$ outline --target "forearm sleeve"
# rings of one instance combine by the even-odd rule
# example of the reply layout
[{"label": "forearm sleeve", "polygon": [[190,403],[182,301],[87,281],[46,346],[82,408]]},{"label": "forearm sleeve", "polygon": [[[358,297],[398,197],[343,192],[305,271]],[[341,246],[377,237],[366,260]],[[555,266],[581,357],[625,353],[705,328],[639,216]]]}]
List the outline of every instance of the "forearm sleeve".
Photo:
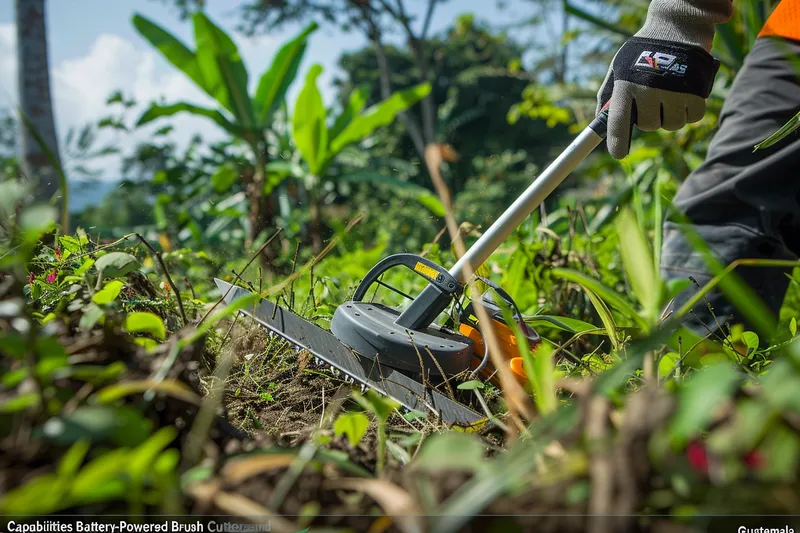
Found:
[{"label": "forearm sleeve", "polygon": [[639,37],[684,43],[698,46],[710,53],[716,24],[722,24],[728,21],[733,13],[733,5],[732,0],[652,0],[644,27],[635,35]]}]

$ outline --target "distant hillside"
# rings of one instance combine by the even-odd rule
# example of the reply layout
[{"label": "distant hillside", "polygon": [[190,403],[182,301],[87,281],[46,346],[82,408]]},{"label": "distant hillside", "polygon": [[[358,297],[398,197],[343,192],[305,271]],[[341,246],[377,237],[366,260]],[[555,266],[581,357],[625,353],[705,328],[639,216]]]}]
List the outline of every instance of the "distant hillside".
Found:
[{"label": "distant hillside", "polygon": [[100,204],[107,194],[115,188],[119,186],[119,182],[101,181],[84,181],[76,180],[69,183],[69,194],[70,212],[74,213],[78,213],[82,211],[87,207]]}]

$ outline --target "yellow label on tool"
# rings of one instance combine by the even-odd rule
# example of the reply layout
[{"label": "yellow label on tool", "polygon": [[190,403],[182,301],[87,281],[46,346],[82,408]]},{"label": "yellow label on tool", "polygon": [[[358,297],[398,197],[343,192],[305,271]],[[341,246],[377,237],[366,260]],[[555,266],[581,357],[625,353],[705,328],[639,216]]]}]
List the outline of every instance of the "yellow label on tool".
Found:
[{"label": "yellow label on tool", "polygon": [[432,279],[436,279],[438,274],[437,270],[424,264],[421,262],[417,262],[414,268],[414,270]]}]

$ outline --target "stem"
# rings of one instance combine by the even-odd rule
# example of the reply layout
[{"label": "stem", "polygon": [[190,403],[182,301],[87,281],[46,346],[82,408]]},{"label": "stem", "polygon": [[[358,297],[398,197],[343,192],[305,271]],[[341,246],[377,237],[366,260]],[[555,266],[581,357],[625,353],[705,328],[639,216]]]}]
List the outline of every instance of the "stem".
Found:
[{"label": "stem", "polygon": [[[282,230],[280,227],[259,249],[251,258],[240,272],[239,277],[243,276],[245,272],[254,261],[281,232]],[[228,295],[226,293],[210,308],[197,324],[197,328],[200,326],[224,299]]]},{"label": "stem", "polygon": [[[397,11],[393,10],[384,0],[379,0],[389,14],[402,25],[406,33],[417,66],[420,70],[421,80],[432,83],[430,67],[425,48],[424,34],[428,29],[437,0],[430,0],[428,6],[425,20],[423,33],[417,36],[412,28],[402,0],[397,0]],[[426,145],[435,141],[436,106],[433,100],[433,91],[420,101],[422,114],[423,132],[423,140]]]},{"label": "stem", "polygon": [[378,447],[377,452],[376,473],[379,478],[382,474],[385,463],[386,445],[386,424],[385,420],[378,420]]},{"label": "stem", "polygon": [[249,248],[264,228],[265,224],[262,205],[263,201],[264,179],[264,169],[266,164],[266,160],[264,152],[261,148],[260,143],[255,142],[250,145],[256,157],[256,163],[252,178],[247,185],[246,189],[249,205],[248,217],[250,226],[247,239],[246,246]]},{"label": "stem", "polygon": [[[376,60],[379,71],[380,86],[382,99],[388,99],[391,95],[391,72],[385,50],[382,41],[382,35],[380,29],[373,19],[367,7],[360,5],[362,15],[368,26],[367,33],[370,40],[374,43],[375,47]],[[414,146],[415,150],[420,158],[424,158],[425,146],[425,140],[419,125],[408,112],[404,111],[398,115],[405,125]]]},{"label": "stem", "polygon": [[175,295],[183,325],[187,325],[187,320],[181,296],[179,291],[173,281],[160,253],[140,234],[135,234],[142,243],[148,248],[159,264],[165,276],[170,287]]},{"label": "stem", "polygon": [[[315,255],[320,253],[322,246],[322,235],[321,237],[322,228],[320,206],[320,200],[317,194],[314,185],[309,189],[310,215],[310,232],[312,243],[312,248]],[[319,180],[315,178],[314,182],[319,184]]]}]

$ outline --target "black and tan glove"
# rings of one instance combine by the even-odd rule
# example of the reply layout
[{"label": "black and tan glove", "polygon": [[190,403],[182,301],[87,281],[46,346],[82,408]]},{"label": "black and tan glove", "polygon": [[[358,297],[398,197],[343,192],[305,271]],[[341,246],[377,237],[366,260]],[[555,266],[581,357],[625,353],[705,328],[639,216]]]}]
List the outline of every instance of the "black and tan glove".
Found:
[{"label": "black and tan glove", "polygon": [[629,152],[632,127],[635,123],[642,131],[654,131],[661,128],[672,131],[682,128],[685,124],[700,121],[705,114],[706,102],[720,63],[710,55],[714,33],[714,25],[726,22],[732,15],[732,0],[653,0],[650,5],[645,26],[624,44],[617,53],[598,94],[597,114],[608,108],[608,124],[607,143],[610,154],[617,159],[623,159]]}]

